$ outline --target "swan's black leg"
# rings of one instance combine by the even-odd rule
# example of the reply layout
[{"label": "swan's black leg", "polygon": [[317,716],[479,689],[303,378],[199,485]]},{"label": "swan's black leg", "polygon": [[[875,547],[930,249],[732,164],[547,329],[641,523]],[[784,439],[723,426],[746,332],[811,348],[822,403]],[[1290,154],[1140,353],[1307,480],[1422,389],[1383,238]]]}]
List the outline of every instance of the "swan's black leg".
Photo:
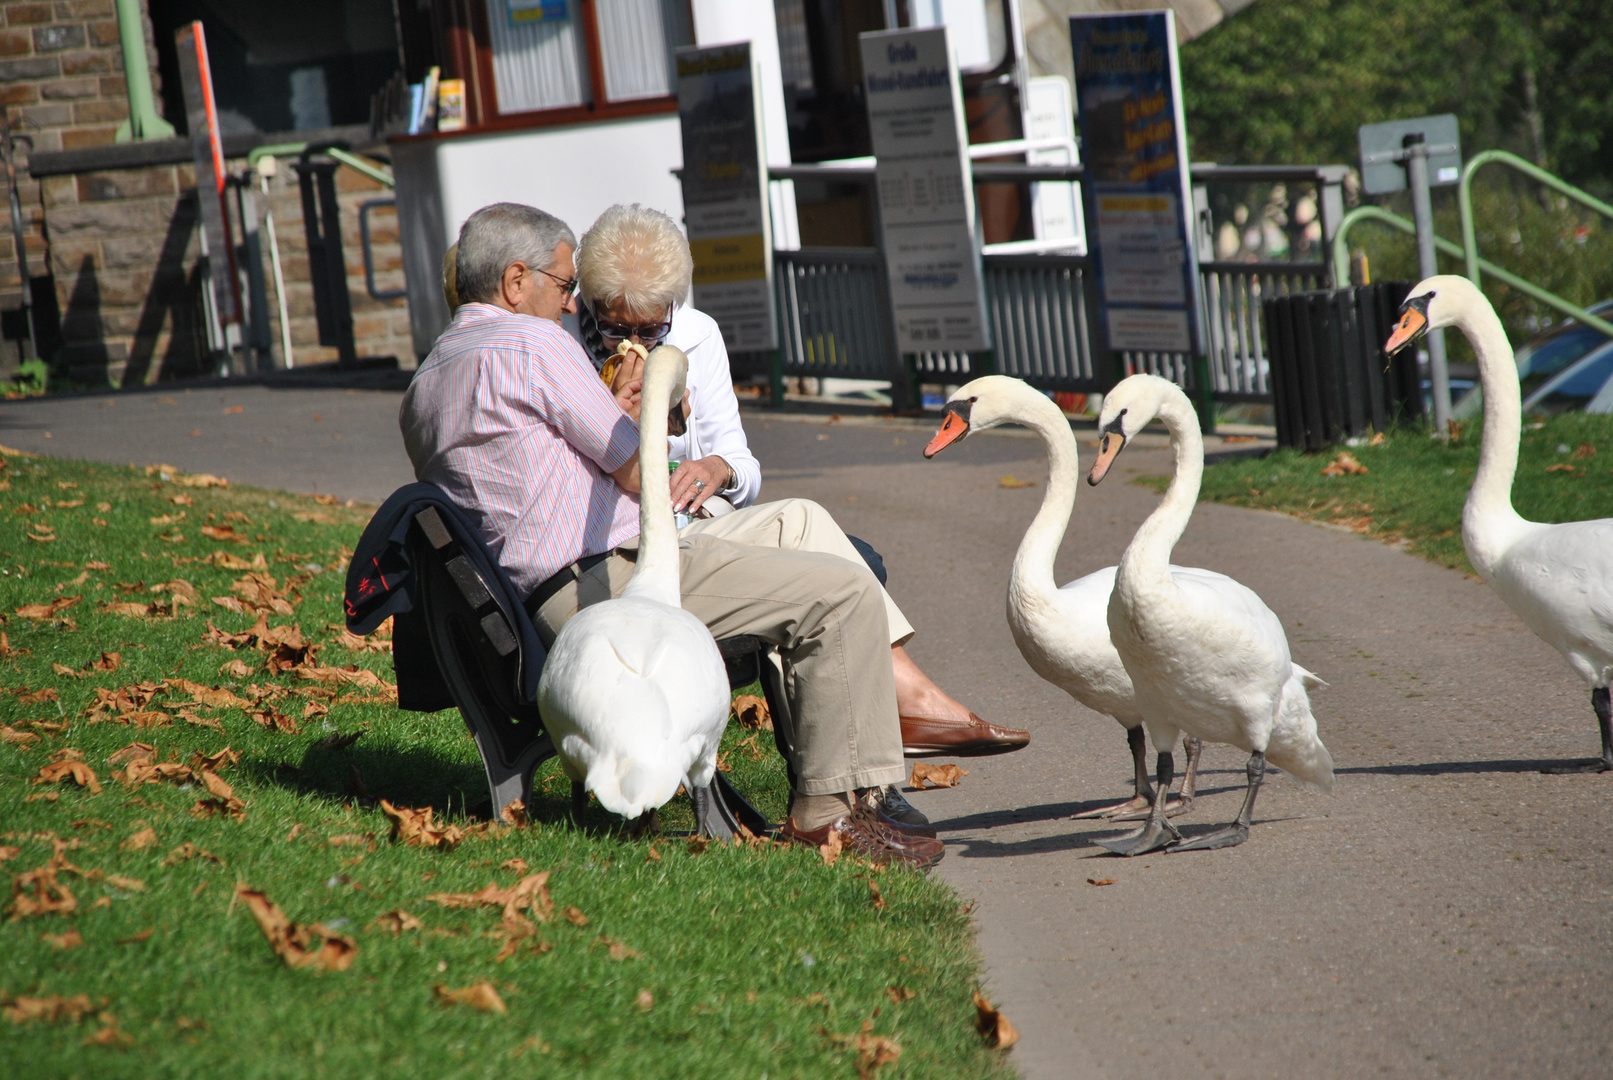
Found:
[{"label": "swan's black leg", "polygon": [[1243,805],[1234,823],[1221,830],[1185,841],[1172,847],[1170,851],[1210,850],[1234,846],[1242,843],[1247,839],[1252,817],[1252,809],[1262,781],[1265,768],[1265,758],[1263,752],[1257,751],[1251,755],[1246,769],[1248,785]]},{"label": "swan's black leg", "polygon": [[1180,839],[1180,834],[1165,816],[1165,806],[1174,776],[1174,762],[1171,752],[1165,751],[1158,754],[1155,792],[1152,812],[1146,825],[1138,832],[1107,840],[1099,840],[1101,845],[1118,854],[1132,856],[1156,850]]},{"label": "swan's black leg", "polygon": [[580,826],[585,820],[588,803],[588,794],[583,781],[572,781],[571,788],[571,813],[574,823]]},{"label": "swan's black leg", "polygon": [[1153,793],[1149,780],[1146,759],[1146,744],[1142,725],[1126,730],[1127,742],[1134,761],[1134,797],[1127,801],[1073,815],[1073,819],[1107,818],[1117,820],[1137,819],[1145,815],[1152,805]]},{"label": "swan's black leg", "polygon": [[1592,690],[1592,705],[1597,719],[1601,741],[1601,757],[1584,762],[1544,768],[1540,772],[1553,775],[1592,772],[1599,773],[1613,771],[1613,701],[1608,687],[1599,687]]},{"label": "swan's black leg", "polygon": [[1183,747],[1187,757],[1187,763],[1178,799],[1168,803],[1166,810],[1168,816],[1175,817],[1187,812],[1191,809],[1196,793],[1196,783],[1203,745],[1202,740],[1190,735],[1183,735]]}]

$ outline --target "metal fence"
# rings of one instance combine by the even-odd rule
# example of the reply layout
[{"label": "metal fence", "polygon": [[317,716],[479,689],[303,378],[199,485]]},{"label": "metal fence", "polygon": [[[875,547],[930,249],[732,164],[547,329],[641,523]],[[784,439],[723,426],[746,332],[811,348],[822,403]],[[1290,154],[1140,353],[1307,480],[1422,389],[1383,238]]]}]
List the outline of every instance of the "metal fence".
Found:
[{"label": "metal fence", "polygon": [[[1090,258],[1082,255],[983,255],[984,286],[993,346],[992,369],[1049,390],[1088,392],[1105,390],[1117,377],[1138,372],[1156,373],[1191,389],[1196,381],[1191,355],[1174,353],[1120,353],[1118,370],[1109,371],[1102,349],[1096,350]],[[883,267],[877,249],[817,249],[775,252],[775,266],[783,368],[786,374],[900,381],[908,371],[898,363]],[[1200,263],[1205,345],[1214,396],[1223,401],[1270,401],[1269,352],[1262,337],[1260,306],[1263,299],[1326,287],[1329,278],[1323,263]],[[910,358],[920,381],[958,383],[978,375],[982,357],[961,353],[924,353]]]}]

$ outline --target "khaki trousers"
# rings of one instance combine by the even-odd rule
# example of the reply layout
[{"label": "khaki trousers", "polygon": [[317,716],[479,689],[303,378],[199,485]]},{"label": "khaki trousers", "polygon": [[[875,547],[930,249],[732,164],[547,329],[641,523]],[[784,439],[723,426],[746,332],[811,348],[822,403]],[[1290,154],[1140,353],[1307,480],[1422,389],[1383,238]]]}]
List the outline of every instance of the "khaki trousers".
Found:
[{"label": "khaki trousers", "polygon": [[[774,718],[790,754],[797,792],[813,796],[898,783],[905,777],[890,650],[892,638],[883,590],[847,543],[852,560],[838,554],[745,544],[687,529],[680,536],[680,585],[684,608],[699,617],[718,640],[750,633],[777,647],[789,716]],[[635,540],[550,597],[536,613],[535,623],[546,646],[578,609],[620,595],[632,575]],[[764,522],[769,517],[766,504],[724,517],[748,514]]]}]

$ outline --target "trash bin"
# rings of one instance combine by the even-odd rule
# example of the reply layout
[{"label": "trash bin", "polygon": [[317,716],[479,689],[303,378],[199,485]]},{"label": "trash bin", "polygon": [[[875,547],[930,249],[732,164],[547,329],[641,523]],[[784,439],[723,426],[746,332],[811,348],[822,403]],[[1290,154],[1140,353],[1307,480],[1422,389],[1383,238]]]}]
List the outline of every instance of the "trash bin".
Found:
[{"label": "trash bin", "polygon": [[1317,452],[1344,439],[1423,417],[1424,408],[1415,350],[1405,350],[1393,358],[1384,357],[1383,345],[1392,332],[1399,306],[1411,289],[1409,282],[1397,281],[1364,286],[1287,295],[1264,300],[1262,308],[1279,445]]}]

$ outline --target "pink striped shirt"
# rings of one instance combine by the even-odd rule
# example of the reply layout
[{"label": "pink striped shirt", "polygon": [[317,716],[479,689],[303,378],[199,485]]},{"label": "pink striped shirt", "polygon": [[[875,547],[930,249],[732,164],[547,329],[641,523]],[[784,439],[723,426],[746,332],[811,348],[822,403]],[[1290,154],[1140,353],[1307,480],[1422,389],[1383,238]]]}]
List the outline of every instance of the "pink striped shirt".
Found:
[{"label": "pink striped shirt", "polygon": [[527,594],[548,577],[583,556],[610,550],[639,532],[638,500],[618,487],[610,475],[638,451],[638,427],[619,407],[575,340],[557,322],[508,312],[486,303],[464,304],[413,378],[400,409],[400,427],[418,479],[438,485],[479,524],[486,542],[517,588]]}]

